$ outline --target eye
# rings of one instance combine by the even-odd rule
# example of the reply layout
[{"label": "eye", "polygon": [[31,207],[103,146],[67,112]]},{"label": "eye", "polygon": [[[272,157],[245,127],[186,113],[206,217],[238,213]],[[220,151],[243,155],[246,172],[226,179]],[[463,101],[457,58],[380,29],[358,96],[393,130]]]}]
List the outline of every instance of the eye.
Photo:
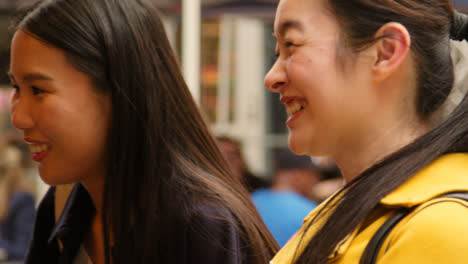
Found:
[{"label": "eye", "polygon": [[12,84],[12,89],[16,92],[14,93],[18,93],[20,89],[18,85],[14,84]]},{"label": "eye", "polygon": [[20,95],[20,89],[18,85],[14,84],[12,84],[11,88],[12,88],[10,100],[13,102],[13,101],[18,99]]},{"label": "eye", "polygon": [[295,43],[293,43],[289,41],[286,42],[285,41],[283,45],[287,48],[295,45],[293,44]]},{"label": "eye", "polygon": [[45,91],[35,86],[32,86],[33,95],[37,95],[45,92]]},{"label": "eye", "polygon": [[274,50],[273,49],[275,60],[277,60],[280,56],[280,49],[278,45],[277,44]]},{"label": "eye", "polygon": [[[286,41],[284,42],[283,42],[282,46],[286,48],[287,49],[296,45],[292,42],[290,41]],[[279,49],[282,49],[280,48],[278,48],[278,45],[276,49],[278,50],[275,53],[275,59],[277,59],[281,56],[280,55]]]},{"label": "eye", "polygon": [[13,97],[15,97],[19,96],[20,92],[20,87],[17,85],[16,84],[12,84],[12,89],[13,89],[12,93]]}]

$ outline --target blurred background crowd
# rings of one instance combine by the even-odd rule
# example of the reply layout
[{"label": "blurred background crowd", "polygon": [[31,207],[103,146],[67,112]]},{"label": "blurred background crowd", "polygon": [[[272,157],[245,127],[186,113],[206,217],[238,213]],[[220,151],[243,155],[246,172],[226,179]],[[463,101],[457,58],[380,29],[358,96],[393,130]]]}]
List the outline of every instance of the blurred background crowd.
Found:
[{"label": "blurred background crowd", "polygon": [[[275,59],[274,51],[275,41],[272,36],[274,13],[278,0],[153,0],[160,4],[161,12],[171,43],[179,57],[190,88],[218,140],[218,144],[235,175],[241,179],[252,194],[252,198],[267,226],[280,244],[284,245],[302,224],[302,219],[318,204],[343,185],[339,170],[333,160],[323,157],[296,156],[287,149],[286,113],[276,94],[268,92],[263,86],[263,77]],[[34,219],[35,206],[42,196],[47,187],[42,184],[30,159],[29,150],[10,124],[8,109],[9,93],[9,81],[6,73],[0,76],[0,108],[0,260],[21,259],[25,252]],[[3,73],[8,71],[10,34],[8,30],[11,17],[15,9],[33,0],[0,0],[0,68]],[[458,10],[468,11],[468,1],[452,1]],[[191,37],[185,32],[200,32]],[[184,9],[184,5],[191,5],[189,10]]]}]

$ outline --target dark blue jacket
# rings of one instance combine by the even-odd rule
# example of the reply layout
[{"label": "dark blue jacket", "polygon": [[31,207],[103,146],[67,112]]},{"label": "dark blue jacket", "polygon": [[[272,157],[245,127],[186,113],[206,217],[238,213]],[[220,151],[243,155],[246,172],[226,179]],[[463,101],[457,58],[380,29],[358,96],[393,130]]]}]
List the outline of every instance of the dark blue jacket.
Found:
[{"label": "dark blue jacket", "polygon": [[[192,209],[202,212],[193,216],[186,224],[181,224],[172,240],[166,242],[171,245],[165,256],[159,263],[181,264],[185,263],[224,264],[236,264],[245,263],[245,258],[249,251],[241,239],[240,233],[236,226],[232,224],[236,221],[230,212],[223,208],[201,205]],[[85,188],[80,184],[76,184],[71,193],[60,218],[56,225],[54,217],[54,198],[55,188],[51,187],[41,202],[38,210],[32,243],[25,264],[38,263],[59,264],[72,263],[80,246],[89,230],[90,224],[95,212],[94,206]],[[63,251],[59,250],[57,239],[63,243]],[[203,234],[194,230],[204,230]]]},{"label": "dark blue jacket", "polygon": [[34,198],[30,193],[21,191],[15,191],[10,199],[9,204],[8,215],[0,224],[0,248],[4,249],[8,256],[8,260],[19,260],[24,259],[32,236],[35,216],[35,205]]}]

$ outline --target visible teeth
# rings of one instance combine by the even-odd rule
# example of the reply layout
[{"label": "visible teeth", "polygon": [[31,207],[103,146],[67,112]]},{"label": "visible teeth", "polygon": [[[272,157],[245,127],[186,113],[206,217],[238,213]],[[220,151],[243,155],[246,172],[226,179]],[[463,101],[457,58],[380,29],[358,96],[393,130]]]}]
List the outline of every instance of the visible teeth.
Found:
[{"label": "visible teeth", "polygon": [[303,109],[305,105],[300,104],[302,103],[296,102],[292,102],[286,106],[287,114],[289,116],[291,116]]},{"label": "visible teeth", "polygon": [[39,153],[44,151],[48,149],[48,146],[45,144],[33,144],[35,145],[30,145],[30,151],[33,153]]}]

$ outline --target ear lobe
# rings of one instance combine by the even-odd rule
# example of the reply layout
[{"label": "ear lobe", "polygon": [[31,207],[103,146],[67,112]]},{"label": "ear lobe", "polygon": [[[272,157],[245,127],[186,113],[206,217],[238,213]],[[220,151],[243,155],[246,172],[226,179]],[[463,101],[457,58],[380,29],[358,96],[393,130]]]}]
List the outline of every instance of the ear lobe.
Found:
[{"label": "ear lobe", "polygon": [[373,66],[374,80],[378,82],[385,79],[398,69],[398,67],[402,64],[408,53],[411,43],[410,35],[405,27],[399,23],[391,22],[382,26],[375,34],[375,39],[378,39],[375,45],[377,55]]}]

